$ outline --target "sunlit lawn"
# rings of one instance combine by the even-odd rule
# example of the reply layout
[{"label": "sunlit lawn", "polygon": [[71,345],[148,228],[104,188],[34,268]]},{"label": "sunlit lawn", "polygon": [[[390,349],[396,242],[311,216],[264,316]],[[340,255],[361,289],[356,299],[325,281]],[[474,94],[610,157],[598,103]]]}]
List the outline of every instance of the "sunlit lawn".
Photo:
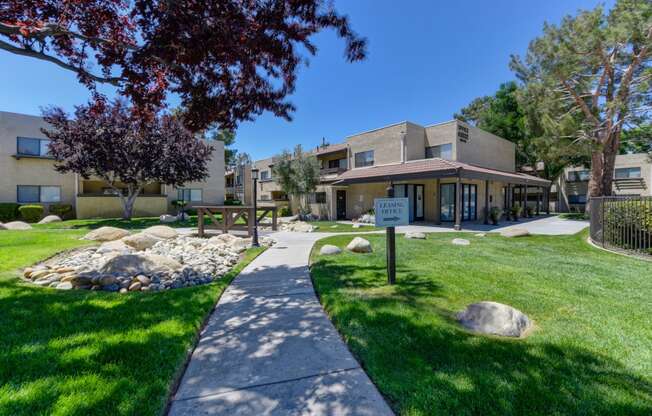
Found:
[{"label": "sunlit lawn", "polygon": [[[652,415],[652,263],[604,252],[588,246],[585,232],[575,236],[535,236],[513,239],[492,235],[483,238],[464,233],[471,242],[470,247],[451,245],[455,233],[429,234],[427,240],[409,240],[397,236],[397,284],[391,287],[386,284],[384,235],[366,235],[375,249],[373,254],[343,254],[327,257],[318,255],[319,246],[329,243],[344,247],[353,236],[338,236],[320,240],[313,251],[312,276],[322,303],[351,349],[392,407],[399,415],[533,415],[598,415]],[[467,305],[482,300],[502,302],[522,310],[534,320],[536,328],[529,338],[521,340],[475,335],[460,328],[453,317]]]},{"label": "sunlit lawn", "polygon": [[68,230],[0,231],[0,356],[0,415],[156,415],[162,413],[173,381],[179,372],[201,324],[224,289],[240,269],[260,253],[260,249],[250,250],[243,261],[227,276],[212,284],[162,292],[120,294],[85,291],[62,291],[37,287],[19,281],[17,268],[26,266],[64,249],[87,244],[77,239],[87,231],[83,229]]}]

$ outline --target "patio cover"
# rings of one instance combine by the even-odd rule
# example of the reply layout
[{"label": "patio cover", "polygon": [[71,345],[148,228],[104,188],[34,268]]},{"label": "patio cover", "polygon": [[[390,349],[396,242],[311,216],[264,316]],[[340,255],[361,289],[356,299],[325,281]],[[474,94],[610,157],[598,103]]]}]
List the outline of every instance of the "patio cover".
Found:
[{"label": "patio cover", "polygon": [[343,185],[363,183],[386,182],[402,180],[459,177],[468,179],[491,180],[514,184],[547,187],[551,185],[550,181],[526,174],[515,172],[509,172],[480,167],[464,163],[435,158],[368,167],[352,169],[342,173],[332,185]]}]

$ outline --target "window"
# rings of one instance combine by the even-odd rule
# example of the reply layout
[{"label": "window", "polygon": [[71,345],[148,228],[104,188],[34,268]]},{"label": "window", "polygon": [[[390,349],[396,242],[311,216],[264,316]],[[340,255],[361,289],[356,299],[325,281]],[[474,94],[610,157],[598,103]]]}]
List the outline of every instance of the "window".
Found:
[{"label": "window", "polygon": [[452,159],[452,143],[443,144],[429,147],[426,148],[426,158],[440,158],[448,160]]},{"label": "window", "polygon": [[588,170],[583,170],[579,171],[572,171],[568,172],[568,181],[570,182],[583,181],[588,181],[590,177],[590,171]]},{"label": "window", "polygon": [[321,204],[326,203],[326,193],[324,192],[314,192],[316,193],[311,193],[309,196],[309,203],[314,204]]},{"label": "window", "polygon": [[568,199],[569,204],[585,204],[587,200],[587,199],[586,195],[570,195],[569,194]]},{"label": "window", "polygon": [[270,172],[267,170],[260,172],[260,180],[263,181],[270,180]]},{"label": "window", "polygon": [[344,158],[342,159],[328,160],[328,166],[327,164],[328,169],[346,169],[347,161],[348,160]]},{"label": "window", "polygon": [[47,139],[30,138],[22,137],[17,137],[17,155],[35,156],[42,157],[47,157],[49,152],[49,140]]},{"label": "window", "polygon": [[61,191],[59,186],[46,186],[24,185],[19,185],[17,188],[17,203],[55,203],[60,202],[61,198],[60,194]]},{"label": "window", "polygon": [[374,162],[374,151],[372,150],[368,150],[370,151],[367,151],[355,153],[355,167],[358,168],[358,167],[373,166]]},{"label": "window", "polygon": [[202,189],[179,188],[178,191],[178,199],[181,200],[193,202],[200,202],[203,200]]},{"label": "window", "polygon": [[617,179],[640,178],[641,176],[641,168],[639,167],[630,167],[628,168],[616,168],[615,171],[615,178]]}]

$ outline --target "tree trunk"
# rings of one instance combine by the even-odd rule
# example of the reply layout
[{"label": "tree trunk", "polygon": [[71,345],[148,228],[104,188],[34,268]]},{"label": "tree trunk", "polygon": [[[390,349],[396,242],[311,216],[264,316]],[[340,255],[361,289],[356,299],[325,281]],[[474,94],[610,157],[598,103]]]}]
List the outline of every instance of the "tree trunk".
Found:
[{"label": "tree trunk", "polygon": [[[612,195],[612,188],[615,166],[615,160],[618,153],[620,142],[620,132],[616,131],[611,133],[604,142],[602,148],[594,150],[591,156],[591,173],[588,185],[588,199],[595,197],[609,196]],[[586,212],[589,213],[589,205],[587,200],[586,208]]]},{"label": "tree trunk", "polygon": [[139,187],[134,187],[129,184],[128,190],[128,194],[126,198],[122,197],[123,207],[123,219],[130,220],[132,216],[133,212],[133,208],[137,197],[139,193]]}]

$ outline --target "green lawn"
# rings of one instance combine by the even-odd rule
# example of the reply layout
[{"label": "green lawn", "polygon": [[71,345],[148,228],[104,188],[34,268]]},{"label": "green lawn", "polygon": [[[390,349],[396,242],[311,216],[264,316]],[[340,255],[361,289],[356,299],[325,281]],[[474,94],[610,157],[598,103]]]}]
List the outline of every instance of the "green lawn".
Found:
[{"label": "green lawn", "polygon": [[[326,243],[344,247],[353,236],[336,236],[320,240],[313,251],[311,270],[316,289],[326,310],[353,352],[395,411],[401,415],[487,415],[576,414],[652,415],[652,263],[608,253],[588,246],[585,232],[574,236],[535,236],[513,239],[492,235],[483,238],[464,233],[471,246],[454,246],[450,242],[458,233],[430,234],[427,240],[409,240],[397,236],[397,285],[386,286],[384,235],[367,235],[375,251],[371,254],[343,254],[325,257],[317,255],[320,246]],[[536,329],[527,339],[519,340],[470,334],[458,326],[453,317],[469,303],[490,300],[509,304],[525,312],[535,321]]]},{"label": "green lawn", "polygon": [[[83,229],[85,230],[98,228],[104,226],[111,226],[126,229],[141,229],[156,225],[162,225],[158,217],[140,217],[127,220],[118,218],[98,219],[77,219],[69,220],[47,224],[31,224],[35,229]],[[186,221],[181,221],[172,223],[164,224],[175,228],[184,227],[197,227],[197,216],[192,216]]]},{"label": "green lawn", "polygon": [[318,226],[317,232],[331,232],[335,233],[344,232],[358,232],[373,231],[384,230],[384,228],[379,228],[379,227],[363,225],[359,228],[353,228],[352,224],[343,224],[336,221],[312,221],[308,223]]},{"label": "green lawn", "polygon": [[247,252],[243,261],[227,276],[212,284],[155,293],[138,293],[120,294],[84,291],[62,291],[35,287],[19,281],[17,268],[26,266],[64,249],[88,243],[77,240],[86,230],[66,230],[0,231],[0,385],[0,415],[157,415],[163,411],[173,381],[179,373],[200,326],[223,290],[244,265],[251,261],[263,249],[253,249]]}]

